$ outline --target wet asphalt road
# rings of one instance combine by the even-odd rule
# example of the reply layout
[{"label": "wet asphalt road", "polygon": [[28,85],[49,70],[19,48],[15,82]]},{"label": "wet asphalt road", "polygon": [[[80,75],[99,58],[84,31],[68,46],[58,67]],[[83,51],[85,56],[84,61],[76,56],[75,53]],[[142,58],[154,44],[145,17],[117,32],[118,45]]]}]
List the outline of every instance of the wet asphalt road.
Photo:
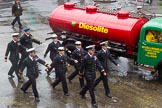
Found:
[{"label": "wet asphalt road", "polygon": [[[11,66],[10,62],[4,62],[4,56],[7,44],[11,39],[11,34],[19,31],[20,35],[24,32],[17,27],[14,29],[11,28],[10,24],[13,18],[11,15],[11,7],[12,3],[11,0],[0,0],[0,41],[1,39],[0,46],[0,84],[0,108],[91,108],[90,97],[88,92],[87,95],[87,99],[83,101],[80,97],[78,93],[80,89],[79,87],[77,78],[75,78],[72,84],[68,83],[70,95],[69,97],[64,96],[62,92],[62,88],[60,84],[54,91],[51,87],[50,84],[54,79],[55,76],[54,73],[48,78],[46,76],[45,68],[40,65],[41,73],[37,81],[37,86],[40,96],[40,103],[35,103],[31,88],[29,89],[29,93],[25,94],[22,93],[19,88],[23,85],[17,82],[17,78],[9,79],[7,75],[10,65]],[[113,98],[111,99],[107,98],[104,94],[104,90],[102,84],[102,83],[97,87],[95,91],[99,108],[161,108],[162,104],[161,102],[162,98],[162,85],[158,81],[154,80],[147,81],[142,78],[148,79],[152,78],[148,72],[143,70],[138,69],[133,65],[133,61],[122,57],[117,60],[121,66],[118,68],[111,63],[110,64],[109,82],[111,91]],[[40,46],[34,44],[39,57],[42,58],[45,50],[50,41],[44,41],[46,37],[51,36],[46,34],[51,32],[47,19],[52,10],[64,2],[61,0],[58,1],[54,0],[22,0],[22,4],[24,11],[22,18],[23,26],[27,26],[31,28],[31,34],[36,38],[44,42]],[[160,13],[159,7],[154,3],[154,5],[150,7],[146,3],[144,7],[146,12],[155,11],[155,9],[157,13]],[[132,3],[128,3],[129,6],[126,6],[125,7],[125,2],[120,2],[124,9],[131,10],[135,10],[135,5],[133,0]],[[91,0],[82,0],[82,4],[93,4]],[[102,6],[109,6],[110,8],[114,8],[118,5],[112,4],[102,4]],[[71,65],[68,70],[68,74],[74,69]],[[25,70],[24,72],[24,81],[26,81],[28,77],[25,77]],[[49,58],[44,59],[50,63]],[[134,6],[130,8],[128,7],[130,6]],[[147,75],[144,78],[143,75]]]}]

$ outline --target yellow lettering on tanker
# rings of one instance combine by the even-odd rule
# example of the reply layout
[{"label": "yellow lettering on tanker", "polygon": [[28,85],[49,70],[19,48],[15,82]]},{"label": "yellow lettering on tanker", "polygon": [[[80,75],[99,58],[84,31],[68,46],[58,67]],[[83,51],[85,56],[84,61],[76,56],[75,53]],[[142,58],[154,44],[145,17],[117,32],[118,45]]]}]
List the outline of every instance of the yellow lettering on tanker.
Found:
[{"label": "yellow lettering on tanker", "polygon": [[145,51],[146,54],[144,55],[151,58],[157,58],[158,56],[162,51],[162,49],[161,48],[157,48],[145,46],[142,46],[142,47]]},{"label": "yellow lettering on tanker", "polygon": [[86,24],[86,23],[81,22],[80,21],[79,26],[80,29],[84,29],[92,31],[99,32],[107,34],[108,33],[108,29],[102,26],[95,26]]},{"label": "yellow lettering on tanker", "polygon": [[108,29],[104,29],[104,33],[108,33]]},{"label": "yellow lettering on tanker", "polygon": [[79,28],[83,28],[83,26],[84,28],[83,23],[79,23]]}]

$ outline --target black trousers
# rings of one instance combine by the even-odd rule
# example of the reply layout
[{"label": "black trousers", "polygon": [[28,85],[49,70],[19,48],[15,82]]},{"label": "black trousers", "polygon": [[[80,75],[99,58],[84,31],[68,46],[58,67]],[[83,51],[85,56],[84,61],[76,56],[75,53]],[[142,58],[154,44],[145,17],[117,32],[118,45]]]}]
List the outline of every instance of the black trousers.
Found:
[{"label": "black trousers", "polygon": [[[79,68],[78,70],[76,66],[75,68],[75,71],[71,73],[68,77],[68,78],[71,82],[72,79],[75,79],[73,78],[79,74]],[[80,87],[82,88],[84,85],[84,78],[82,77],[83,78],[79,78]]]},{"label": "black trousers", "polygon": [[64,73],[58,73],[60,74],[56,73],[57,75],[57,77],[55,81],[51,84],[54,89],[61,81],[62,85],[62,86],[64,94],[68,93],[68,90],[66,78]]},{"label": "black trousers", "polygon": [[86,84],[82,89],[80,92],[80,93],[83,97],[85,95],[87,90],[89,90],[90,96],[91,96],[91,100],[92,104],[96,103],[96,101],[94,91],[94,80],[96,79],[91,79],[85,78],[86,80]]},{"label": "black trousers", "polygon": [[20,16],[19,16],[15,17],[15,18],[11,24],[14,25],[17,21],[19,25],[19,27],[23,27],[22,26],[20,19]]},{"label": "black trousers", "polygon": [[19,63],[19,67],[21,67],[23,62],[24,61],[27,56],[28,58],[28,55],[26,54],[21,54],[21,58]]},{"label": "black trousers", "polygon": [[29,80],[23,85],[21,89],[25,91],[32,85],[32,89],[35,97],[39,97],[39,96],[36,86],[36,77],[33,75],[28,75]]},{"label": "black trousers", "polygon": [[[59,79],[58,78],[57,76],[58,76],[56,72],[55,73],[55,79]],[[50,57],[51,61],[52,63],[55,56],[54,57]],[[53,70],[53,69],[54,68],[50,69]],[[50,73],[50,72],[49,71],[49,73]]]},{"label": "black trousers", "polygon": [[21,79],[19,75],[18,76],[19,68],[18,61],[10,60],[10,61],[12,65],[8,73],[8,75],[12,75],[13,73],[14,71],[19,81]]},{"label": "black trousers", "polygon": [[102,73],[100,73],[100,76],[95,80],[94,87],[96,87],[102,80],[104,87],[105,91],[105,95],[106,94],[110,93],[110,89],[109,88],[107,74],[106,76]]},{"label": "black trousers", "polygon": [[[22,56],[19,63],[19,69],[20,69],[23,63],[23,62],[27,56],[23,56],[22,54]],[[27,73],[26,71],[26,75],[27,77]]]}]

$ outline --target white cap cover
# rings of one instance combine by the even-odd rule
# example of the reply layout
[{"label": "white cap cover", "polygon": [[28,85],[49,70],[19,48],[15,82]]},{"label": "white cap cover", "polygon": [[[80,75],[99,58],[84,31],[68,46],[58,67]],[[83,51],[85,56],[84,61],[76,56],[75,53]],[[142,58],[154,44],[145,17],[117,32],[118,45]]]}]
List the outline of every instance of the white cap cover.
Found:
[{"label": "white cap cover", "polygon": [[19,36],[19,33],[14,33],[10,36],[14,37],[15,36]]},{"label": "white cap cover", "polygon": [[31,48],[26,51],[29,52],[35,51],[35,48]]},{"label": "white cap cover", "polygon": [[76,40],[75,45],[81,45],[81,41],[77,41]]},{"label": "white cap cover", "polygon": [[90,45],[85,48],[87,49],[94,49],[95,47],[95,45]]},{"label": "white cap cover", "polygon": [[101,42],[100,45],[107,45],[108,43],[108,41],[103,41],[105,42]]},{"label": "white cap cover", "polygon": [[54,34],[50,37],[55,38],[57,38],[57,36],[58,35]]},{"label": "white cap cover", "polygon": [[137,9],[142,9],[142,6],[137,6]]},{"label": "white cap cover", "polygon": [[64,51],[65,50],[64,47],[59,47],[58,50],[60,51]]}]

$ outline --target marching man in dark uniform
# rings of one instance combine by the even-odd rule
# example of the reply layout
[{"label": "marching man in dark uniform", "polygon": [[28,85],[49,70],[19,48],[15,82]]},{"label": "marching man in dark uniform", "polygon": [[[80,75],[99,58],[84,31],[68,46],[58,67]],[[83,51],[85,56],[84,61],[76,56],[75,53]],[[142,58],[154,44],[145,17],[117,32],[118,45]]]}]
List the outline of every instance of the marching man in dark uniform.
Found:
[{"label": "marching man in dark uniform", "polygon": [[[48,45],[48,46],[45,52],[44,57],[45,58],[50,51],[50,58],[52,62],[54,58],[58,53],[58,48],[62,46],[60,42],[59,43],[58,38],[56,34],[54,34],[49,38],[54,40]],[[50,73],[50,72],[47,73],[49,77]],[[57,78],[57,75],[56,76]]]},{"label": "marching man in dark uniform", "polygon": [[20,67],[22,63],[22,61],[28,56],[28,52],[27,54],[26,50],[32,48],[33,46],[32,42],[36,43],[37,44],[41,44],[41,41],[38,40],[34,38],[33,37],[30,33],[30,28],[26,27],[24,29],[24,33],[22,37],[20,39],[20,43],[22,46],[21,50],[20,48],[20,52],[22,55],[20,61]]},{"label": "marching man in dark uniform", "polygon": [[60,42],[59,42],[56,34],[53,34],[51,38],[54,40],[48,45],[48,46],[45,52],[44,57],[45,58],[50,51],[50,58],[52,62],[54,58],[58,53],[58,48],[62,46]]},{"label": "marching man in dark uniform", "polygon": [[[71,80],[76,76],[79,74],[80,69],[83,59],[83,58],[87,53],[81,46],[82,43],[80,41],[76,41],[75,43],[76,47],[77,48],[73,51],[72,56],[73,59],[78,61],[78,63],[74,64],[75,70],[75,71],[68,76],[68,79],[71,84]],[[84,85],[84,80],[83,76],[81,77],[79,77],[80,87],[82,88]]]},{"label": "marching man in dark uniform", "polygon": [[104,41],[106,42],[101,42],[100,44],[102,48],[97,54],[97,58],[98,58],[106,73],[107,74],[105,74],[101,72],[100,75],[96,80],[94,86],[95,84],[95,88],[99,83],[101,81],[102,81],[104,86],[105,91],[105,95],[110,98],[112,97],[110,93],[110,90],[108,84],[107,71],[108,73],[108,59],[110,59],[115,65],[119,66],[118,62],[117,64],[116,62],[111,55],[107,47],[108,41]]},{"label": "marching man in dark uniform", "polygon": [[21,45],[25,47],[26,49],[33,48],[33,46],[32,42],[33,42],[40,45],[41,43],[42,42],[38,40],[33,37],[30,32],[30,28],[26,27],[24,29],[24,33],[22,37],[21,36],[20,41]]},{"label": "marching man in dark uniform", "polygon": [[54,67],[55,69],[55,73],[56,71],[57,76],[56,80],[51,84],[54,89],[60,82],[62,83],[63,91],[65,96],[69,96],[67,84],[66,80],[66,76],[65,75],[67,71],[67,63],[69,63],[73,62],[77,63],[77,61],[75,60],[70,59],[65,53],[65,49],[64,47],[60,47],[59,46],[58,51],[60,53],[55,56],[51,65],[51,69],[52,68]]},{"label": "marching man in dark uniform", "polygon": [[44,61],[39,58],[38,57],[35,53],[35,48],[31,48],[26,51],[29,53],[29,56],[26,58],[25,59],[23,62],[22,66],[20,68],[19,72],[19,76],[21,76],[23,71],[26,66],[27,68],[27,76],[29,79],[21,88],[21,89],[25,94],[26,92],[26,91],[30,86],[31,84],[32,86],[33,92],[35,97],[35,101],[39,102],[40,100],[39,101],[39,96],[36,86],[36,78],[37,78],[39,74],[37,73],[39,73],[37,63],[38,62],[43,65],[44,65],[49,68],[51,67]]},{"label": "marching man in dark uniform", "polygon": [[86,79],[86,84],[82,89],[79,94],[81,95],[83,99],[86,98],[85,95],[87,90],[89,90],[89,91],[91,98],[91,102],[93,106],[93,107],[97,107],[98,106],[96,102],[94,91],[94,83],[96,76],[96,69],[97,67],[100,71],[101,72],[104,74],[105,74],[104,70],[102,66],[97,58],[94,54],[95,50],[94,48],[95,46],[93,45],[89,45],[91,46],[87,46],[86,49],[88,49],[88,54],[83,58],[83,62],[81,68],[80,75],[81,73],[82,75],[84,70],[85,81]]},{"label": "marching man in dark uniform", "polygon": [[18,81],[22,82],[21,81],[21,77],[18,76],[18,70],[19,66],[18,68],[19,56],[19,50],[18,39],[19,33],[16,33],[12,34],[12,36],[13,40],[9,43],[8,44],[7,49],[5,55],[5,62],[7,62],[7,58],[10,52],[10,54],[9,59],[12,65],[8,73],[9,77],[9,78],[13,78],[14,77],[13,74],[14,71],[18,78]]}]

